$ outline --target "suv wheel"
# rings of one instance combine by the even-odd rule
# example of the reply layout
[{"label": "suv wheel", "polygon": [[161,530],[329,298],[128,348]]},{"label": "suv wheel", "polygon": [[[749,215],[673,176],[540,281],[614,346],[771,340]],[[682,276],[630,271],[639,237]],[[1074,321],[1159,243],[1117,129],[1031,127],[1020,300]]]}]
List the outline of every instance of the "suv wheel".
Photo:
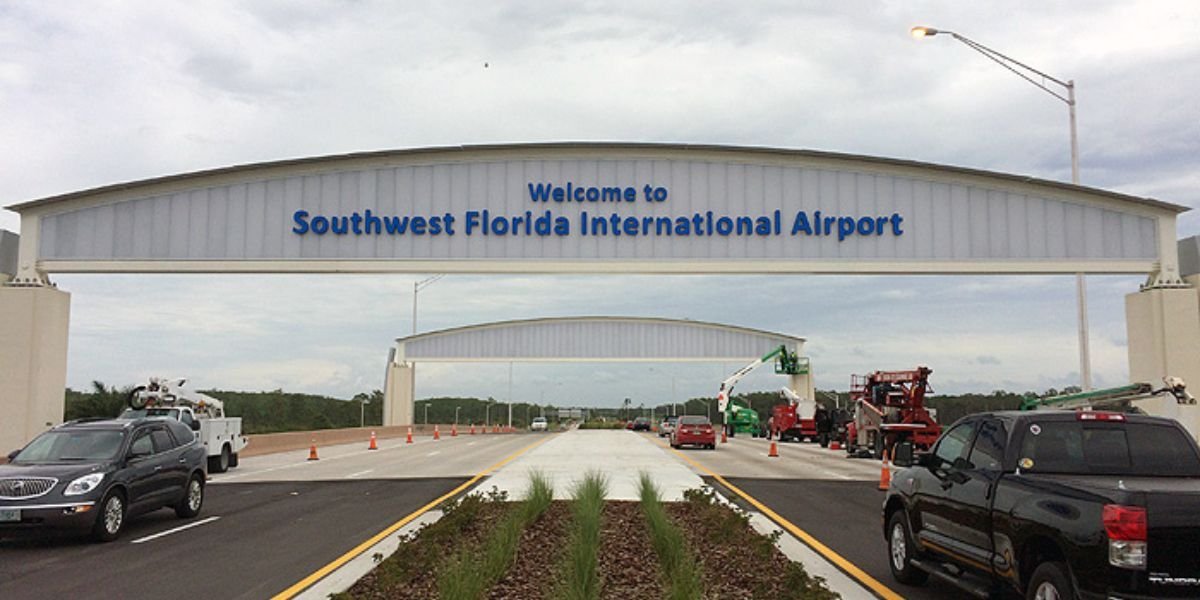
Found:
[{"label": "suv wheel", "polygon": [[901,583],[916,585],[924,584],[928,578],[928,573],[917,568],[910,563],[915,549],[909,529],[905,511],[897,510],[891,516],[888,527],[888,541],[889,567],[894,578]]},{"label": "suv wheel", "polygon": [[178,517],[183,518],[192,518],[198,515],[202,506],[204,498],[204,485],[201,475],[197,474],[190,478],[184,495],[176,506],[175,511]]},{"label": "suv wheel", "polygon": [[98,542],[109,542],[118,538],[123,527],[127,511],[124,498],[119,492],[114,490],[107,493],[99,505],[99,509],[92,532],[92,537]]},{"label": "suv wheel", "polygon": [[1038,566],[1031,578],[1026,594],[1027,600],[1048,600],[1071,599],[1075,598],[1075,591],[1068,575],[1066,564],[1058,562],[1045,562]]}]

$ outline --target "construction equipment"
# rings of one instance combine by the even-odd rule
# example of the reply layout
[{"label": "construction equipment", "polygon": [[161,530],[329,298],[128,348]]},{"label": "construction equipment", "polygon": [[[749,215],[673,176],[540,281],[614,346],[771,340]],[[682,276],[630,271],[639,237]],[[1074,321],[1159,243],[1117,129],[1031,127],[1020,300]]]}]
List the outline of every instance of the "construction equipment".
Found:
[{"label": "construction equipment", "polygon": [[927,380],[933,370],[920,365],[915,370],[897,371],[876,371],[867,375],[852,375],[851,388],[851,400],[854,411],[853,433],[847,443],[847,452],[853,456],[869,455],[879,458],[901,441],[911,441],[916,449],[928,449],[935,443],[942,429],[924,405],[925,396],[933,391]]},{"label": "construction equipment", "polygon": [[749,433],[756,437],[764,432],[758,414],[744,401],[732,398],[733,387],[743,378],[764,363],[774,361],[776,374],[792,375],[809,373],[809,361],[807,357],[800,357],[784,345],[780,345],[769,353],[740,369],[722,382],[717,395],[718,411],[723,415],[726,433],[732,437],[738,432]]},{"label": "construction equipment", "polygon": [[1073,410],[1106,410],[1122,412],[1140,411],[1134,403],[1160,397],[1165,394],[1169,394],[1175,398],[1175,405],[1195,405],[1197,400],[1186,390],[1186,384],[1181,378],[1169,376],[1163,378],[1164,387],[1156,389],[1152,384],[1144,382],[1110,388],[1040,398],[1035,396],[1026,396],[1019,409],[1024,410],[1054,409]]},{"label": "construction equipment", "polygon": [[817,441],[826,446],[829,440],[829,413],[820,405],[813,401],[802,398],[789,388],[785,387],[781,389],[781,398],[785,401],[773,407],[771,416],[768,421],[768,437],[782,441],[790,440],[801,441]]},{"label": "construction equipment", "polygon": [[147,385],[134,387],[127,399],[128,408],[122,413],[121,418],[162,417],[178,420],[196,432],[198,438],[207,448],[209,472],[220,473],[238,465],[238,455],[249,442],[242,434],[242,422],[240,417],[225,417],[223,401],[184,387],[188,379],[152,377]]}]

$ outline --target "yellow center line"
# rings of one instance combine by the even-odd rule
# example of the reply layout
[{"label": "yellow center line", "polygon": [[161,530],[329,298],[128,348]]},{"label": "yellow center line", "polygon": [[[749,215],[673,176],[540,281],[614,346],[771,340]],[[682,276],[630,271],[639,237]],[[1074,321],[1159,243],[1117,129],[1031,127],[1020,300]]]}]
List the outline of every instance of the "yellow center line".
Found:
[{"label": "yellow center line", "polygon": [[467,481],[389,526],[372,537],[273,597],[272,600],[289,600],[361,554],[410,522],[468,488],[483,478],[537,446],[552,438],[546,437],[519,450],[475,475]]},{"label": "yellow center line", "polygon": [[734,485],[717,473],[676,449],[664,445],[663,447],[671,451],[745,500],[766,516],[785,529],[812,549],[834,564],[844,572],[885,600],[904,600],[903,596],[890,589],[805,531],[774,511],[758,500]]}]

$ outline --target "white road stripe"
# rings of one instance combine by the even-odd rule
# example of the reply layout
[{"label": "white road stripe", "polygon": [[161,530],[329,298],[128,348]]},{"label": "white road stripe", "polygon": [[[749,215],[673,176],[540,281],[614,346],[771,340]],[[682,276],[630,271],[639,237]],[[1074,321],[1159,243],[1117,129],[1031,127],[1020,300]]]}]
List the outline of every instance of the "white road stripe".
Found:
[{"label": "white road stripe", "polygon": [[370,473],[374,471],[374,469],[369,469],[362,471],[358,472],[347,475],[345,478],[353,478]]},{"label": "white road stripe", "polygon": [[426,456],[431,457],[441,453],[439,452],[441,451],[434,451],[427,454],[426,455]]},{"label": "white road stripe", "polygon": [[471,446],[477,443],[478,442],[473,441],[466,444],[469,446]]},{"label": "white road stripe", "polygon": [[213,516],[168,530],[164,531],[141,538],[132,541],[131,544],[137,544],[149,541],[211,522],[218,520],[220,516]]}]

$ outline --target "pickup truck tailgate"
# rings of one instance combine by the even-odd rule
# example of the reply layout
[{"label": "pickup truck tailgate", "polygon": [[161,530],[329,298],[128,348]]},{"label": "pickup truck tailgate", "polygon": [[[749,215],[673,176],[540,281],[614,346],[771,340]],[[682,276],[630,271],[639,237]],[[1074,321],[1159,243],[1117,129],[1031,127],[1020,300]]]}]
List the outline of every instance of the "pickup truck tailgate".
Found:
[{"label": "pickup truck tailgate", "polygon": [[1200,597],[1200,493],[1160,492],[1147,493],[1148,557],[1148,573],[1152,587],[1157,597]]}]

